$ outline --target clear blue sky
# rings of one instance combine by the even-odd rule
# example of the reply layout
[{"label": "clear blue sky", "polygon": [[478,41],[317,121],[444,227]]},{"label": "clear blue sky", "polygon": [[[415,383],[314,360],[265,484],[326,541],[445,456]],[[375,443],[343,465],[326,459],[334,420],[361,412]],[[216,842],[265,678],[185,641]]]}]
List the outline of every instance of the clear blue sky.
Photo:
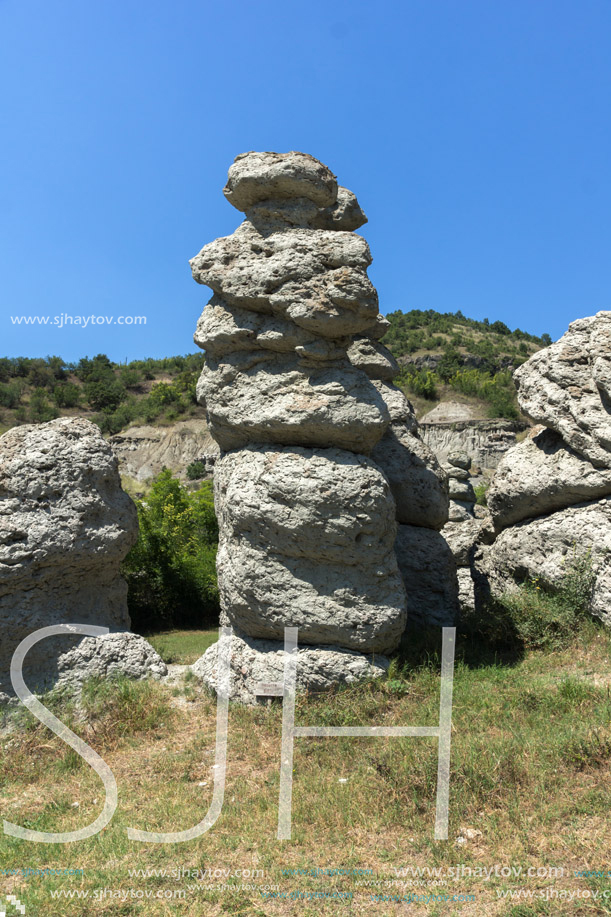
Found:
[{"label": "clear blue sky", "polygon": [[[303,150],[321,159],[356,193],[370,220],[363,230],[375,259],[369,272],[380,293],[381,310],[429,308],[495,320],[558,338],[572,319],[611,307],[611,3],[607,0],[403,0],[398,2],[258,0],[102,0],[0,0],[0,74],[2,165],[0,192],[0,355],[61,356],[70,360],[104,351],[116,361],[193,352],[192,334],[209,292],[192,281],[187,260],[211,239],[233,232],[241,217],[221,195],[228,167],[238,153],[248,150]],[[10,315],[58,315],[147,315],[147,327],[35,328],[11,325]]]}]

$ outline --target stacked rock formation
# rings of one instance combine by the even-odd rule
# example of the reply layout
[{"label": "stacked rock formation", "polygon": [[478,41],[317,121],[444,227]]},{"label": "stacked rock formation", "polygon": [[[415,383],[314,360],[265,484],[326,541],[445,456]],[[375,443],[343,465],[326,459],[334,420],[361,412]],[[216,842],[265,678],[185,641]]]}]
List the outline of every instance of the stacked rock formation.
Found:
[{"label": "stacked rock formation", "polygon": [[15,698],[10,683],[10,661],[16,647],[26,636],[43,627],[67,623],[81,623],[107,627],[114,632],[100,638],[47,638],[28,652],[23,670],[26,683],[32,691],[66,683],[76,684],[87,676],[122,672],[137,679],[148,674],[163,675],[167,670],[162,660],[145,640],[128,632],[130,624],[126,603],[127,587],[119,572],[120,563],[138,536],[136,509],[128,496],[121,490],[117,462],[97,426],[81,418],[63,418],[39,425],[15,427],[0,437],[0,704]]},{"label": "stacked rock formation", "polygon": [[495,474],[487,499],[495,532],[488,533],[494,544],[482,547],[475,561],[475,573],[479,588],[498,594],[512,589],[521,582],[535,578],[552,588],[558,584],[573,560],[589,552],[595,577],[591,603],[594,613],[611,624],[611,311],[576,321],[558,342],[532,356],[515,374],[520,406],[539,425],[528,438],[506,454]]},{"label": "stacked rock formation", "polygon": [[[307,154],[248,153],[238,156],[230,171],[224,196],[247,217],[232,235],[207,244],[191,262],[194,279],[212,288],[214,294],[200,318],[194,339],[208,357],[198,384],[198,398],[205,407],[210,431],[222,450],[215,468],[215,490],[221,537],[217,564],[223,623],[234,627],[233,696],[250,702],[256,681],[275,670],[285,626],[298,626],[301,647],[298,674],[302,686],[318,686],[382,672],[385,654],[397,647],[406,623],[407,600],[401,572],[416,603],[413,614],[449,622],[455,614],[456,590],[448,548],[437,533],[448,517],[447,483],[443,471],[419,437],[413,409],[391,381],[398,368],[391,354],[379,341],[389,324],[379,315],[377,294],[366,273],[371,257],[367,243],[353,231],[367,221],[353,193],[339,186],[329,168]],[[437,581],[423,608],[415,586],[410,544],[415,531],[431,530],[432,550],[445,559],[447,569]],[[214,684],[216,648],[211,648],[194,668],[209,684]],[[408,556],[400,572],[396,554]]]},{"label": "stacked rock formation", "polygon": [[450,500],[449,521],[454,522],[460,522],[473,516],[473,510],[476,500],[476,496],[470,480],[469,470],[471,461],[467,453],[453,453],[448,456],[445,468],[449,479],[449,494]]},{"label": "stacked rock formation", "polygon": [[473,582],[470,568],[474,549],[488,515],[486,510],[476,504],[476,496],[470,478],[471,459],[465,452],[455,452],[448,455],[445,467],[449,478],[449,491],[450,499],[449,520],[442,530],[442,534],[451,549],[457,569],[460,608],[464,610],[473,610],[475,601]]}]

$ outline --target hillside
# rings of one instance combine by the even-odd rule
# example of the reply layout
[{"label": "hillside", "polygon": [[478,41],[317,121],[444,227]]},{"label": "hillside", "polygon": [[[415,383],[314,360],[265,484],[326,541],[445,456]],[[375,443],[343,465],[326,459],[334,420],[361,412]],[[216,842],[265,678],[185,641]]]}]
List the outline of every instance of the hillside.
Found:
[{"label": "hillside", "polygon": [[[124,364],[113,363],[103,354],[68,364],[57,356],[43,358],[0,358],[0,434],[16,424],[44,422],[59,416],[84,416],[98,424],[105,434],[115,434],[134,424],[167,425],[179,420],[205,417],[195,398],[195,385],[204,361],[203,353],[199,352],[183,356],[140,360]],[[510,373],[537,350],[551,342],[547,334],[539,338],[517,329],[512,331],[501,322],[481,322],[466,318],[461,312],[441,314],[433,310],[402,312],[398,310],[386,316],[392,325],[382,341],[396,357],[402,369],[396,382],[409,394],[420,416],[442,401],[452,400],[471,405],[474,416],[516,419],[519,415]]]},{"label": "hillside", "polygon": [[196,404],[195,386],[205,358],[201,352],[184,356],[133,361],[125,364],[112,363],[103,353],[92,358],[84,357],[76,363],[66,363],[60,357],[34,358],[0,358],[0,433],[17,424],[45,422],[59,416],[83,416],[98,424],[103,432],[109,434],[117,433],[134,423],[163,425],[194,417],[204,418],[204,410]]},{"label": "hillside", "polygon": [[534,336],[518,328],[513,331],[501,321],[479,321],[465,317],[462,313],[440,313],[433,310],[403,312],[398,310],[385,316],[392,325],[382,341],[395,356],[402,370],[395,382],[403,388],[414,403],[420,418],[442,401],[457,401],[468,405],[474,418],[490,418],[521,419],[511,373],[534,353],[552,342],[549,335]]}]

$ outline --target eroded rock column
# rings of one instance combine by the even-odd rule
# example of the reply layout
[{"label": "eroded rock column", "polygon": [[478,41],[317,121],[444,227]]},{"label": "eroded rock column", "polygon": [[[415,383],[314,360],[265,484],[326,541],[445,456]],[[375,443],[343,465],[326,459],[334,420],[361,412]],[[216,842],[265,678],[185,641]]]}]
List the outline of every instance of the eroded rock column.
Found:
[{"label": "eroded rock column", "polygon": [[100,638],[48,638],[32,648],[26,657],[23,674],[30,690],[46,690],[58,684],[78,685],[86,676],[122,673],[134,678],[167,673],[162,659],[144,639],[129,632],[130,622],[127,607],[127,586],[120,574],[120,564],[138,536],[137,509],[121,488],[116,460],[97,426],[82,418],[61,418],[44,424],[15,427],[0,437],[0,705],[14,698],[9,675],[11,658],[20,641],[36,630],[54,624],[81,623],[107,627],[113,632]]},{"label": "eroded rock column", "polygon": [[[328,168],[308,154],[251,153],[239,155],[230,169],[224,196],[247,217],[232,235],[207,244],[191,262],[194,279],[212,288],[214,294],[199,320],[194,340],[206,351],[207,360],[198,385],[198,397],[206,409],[210,431],[223,452],[215,470],[216,507],[220,525],[218,571],[223,623],[234,627],[233,694],[242,700],[253,701],[253,686],[281,657],[284,626],[299,626],[301,686],[319,687],[383,672],[386,654],[397,647],[406,623],[407,599],[394,548],[398,524],[439,529],[447,519],[447,480],[418,435],[412,408],[391,381],[398,367],[389,351],[379,342],[388,324],[379,314],[377,294],[366,273],[372,258],[365,240],[353,232],[367,220],[353,193],[339,186]],[[194,668],[210,685],[214,683],[216,648],[211,648]]]}]

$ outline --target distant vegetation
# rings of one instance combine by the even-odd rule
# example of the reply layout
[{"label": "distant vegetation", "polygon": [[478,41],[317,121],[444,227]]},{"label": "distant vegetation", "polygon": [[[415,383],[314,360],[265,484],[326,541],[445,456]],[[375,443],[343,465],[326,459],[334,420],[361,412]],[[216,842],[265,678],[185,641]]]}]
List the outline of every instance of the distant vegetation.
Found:
[{"label": "distant vegetation", "polygon": [[123,571],[128,583],[128,606],[134,632],[144,633],[176,627],[214,625],[218,623],[219,603],[216,573],[216,556],[218,541],[218,525],[215,514],[211,481],[204,481],[196,491],[188,490],[165,468],[155,479],[145,501],[136,500],[139,522],[139,538],[124,562]]},{"label": "distant vegetation", "polygon": [[413,310],[406,313],[395,311],[386,316],[392,325],[382,341],[400,362],[401,372],[395,381],[410,394],[434,402],[450,396],[454,392],[471,397],[484,403],[488,417],[514,419],[519,417],[515,386],[512,380],[512,371],[527,360],[533,353],[552,342],[548,334],[537,337],[519,329],[512,330],[502,322],[479,321],[467,318],[460,312],[443,314],[430,310]]},{"label": "distant vegetation", "polygon": [[95,422],[104,433],[117,433],[135,421],[142,423],[169,422],[194,414],[204,415],[196,403],[195,386],[204,362],[203,353],[168,358],[139,360],[123,364],[112,363],[105,354],[82,358],[76,363],[67,363],[57,356],[42,358],[0,358],[0,423],[3,429],[19,424],[45,422],[61,415],[82,415]]},{"label": "distant vegetation", "polygon": [[391,325],[383,341],[398,359],[423,352],[450,352],[449,361],[453,362],[458,354],[469,355],[481,358],[480,368],[494,373],[511,362],[516,366],[525,361],[533,352],[552,343],[551,338],[547,333],[538,338],[518,328],[513,331],[501,321],[489,322],[487,318],[481,321],[467,318],[459,311],[452,313],[440,313],[433,310],[424,311],[415,309],[408,312],[396,311],[385,315]]},{"label": "distant vegetation", "polygon": [[[196,403],[195,386],[204,363],[204,354],[200,352],[183,356],[140,360],[122,364],[113,362],[104,354],[82,358],[76,363],[66,363],[61,357],[31,358],[0,358],[0,433],[16,424],[45,422],[61,415],[84,416],[96,423],[105,434],[116,434],[133,423],[165,423],[192,416],[203,416],[203,409]],[[397,382],[413,395],[431,401],[446,397],[454,391],[484,402],[489,416],[512,418],[519,416],[511,372],[537,350],[552,342],[548,334],[537,337],[519,329],[511,330],[502,322],[478,321],[464,317],[461,312],[441,314],[433,310],[404,312],[397,310],[386,316],[392,325],[383,340],[402,366]]]}]

